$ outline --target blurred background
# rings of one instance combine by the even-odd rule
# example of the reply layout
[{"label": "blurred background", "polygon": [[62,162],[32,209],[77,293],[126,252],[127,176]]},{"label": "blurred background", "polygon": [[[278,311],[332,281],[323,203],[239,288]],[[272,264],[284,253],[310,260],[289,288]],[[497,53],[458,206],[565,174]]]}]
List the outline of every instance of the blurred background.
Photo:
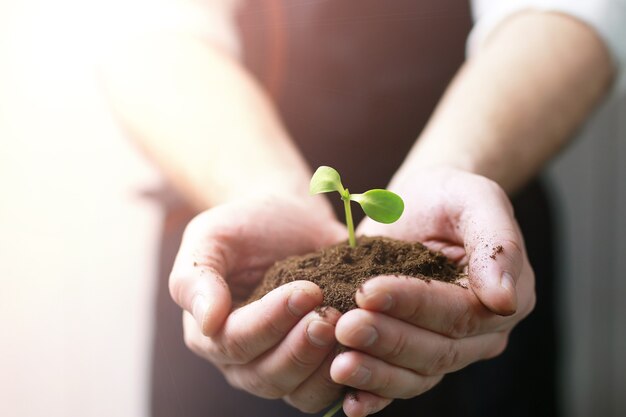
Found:
[{"label": "blurred background", "polygon": [[[158,250],[163,213],[154,200],[165,184],[157,171],[137,150],[112,115],[98,83],[96,67],[112,40],[133,29],[132,22],[165,16],[148,16],[155,9],[137,0],[84,1],[0,0],[0,281],[0,416],[147,416],[149,411],[150,365],[154,333],[153,322]],[[547,169],[546,177],[558,198],[564,302],[560,307],[564,352],[561,362],[565,416],[626,416],[626,248],[626,101],[610,98],[580,134],[580,138]]]}]

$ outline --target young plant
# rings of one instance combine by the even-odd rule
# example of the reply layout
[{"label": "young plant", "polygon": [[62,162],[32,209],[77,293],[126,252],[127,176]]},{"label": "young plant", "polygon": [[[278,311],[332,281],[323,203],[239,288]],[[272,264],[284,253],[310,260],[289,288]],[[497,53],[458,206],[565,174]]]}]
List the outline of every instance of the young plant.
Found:
[{"label": "young plant", "polygon": [[333,406],[333,407],[326,412],[323,417],[333,417],[342,407],[343,403],[343,399],[339,399]]},{"label": "young plant", "polygon": [[366,215],[377,222],[388,224],[397,221],[403,213],[404,207],[404,201],[396,194],[387,190],[379,189],[373,189],[361,194],[350,194],[349,190],[342,185],[339,173],[333,168],[326,166],[320,166],[315,172],[311,179],[309,191],[311,195],[322,193],[337,191],[340,195],[344,203],[346,222],[349,234],[349,243],[351,247],[356,247],[356,242],[353,222],[350,204],[350,201],[354,201],[360,204]]}]

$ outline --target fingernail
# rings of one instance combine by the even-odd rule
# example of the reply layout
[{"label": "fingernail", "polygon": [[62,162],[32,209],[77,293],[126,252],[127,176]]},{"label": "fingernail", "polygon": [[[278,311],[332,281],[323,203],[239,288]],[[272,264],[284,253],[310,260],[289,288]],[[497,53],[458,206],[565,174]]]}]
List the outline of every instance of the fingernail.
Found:
[{"label": "fingernail", "polygon": [[192,305],[192,314],[199,326],[203,329],[203,326],[206,314],[209,308],[209,304],[207,299],[202,295],[195,295]]},{"label": "fingernail", "polygon": [[371,377],[372,373],[370,369],[366,368],[365,366],[359,365],[357,369],[350,375],[348,382],[352,385],[363,385],[367,383]]},{"label": "fingernail", "polygon": [[508,272],[504,272],[501,277],[501,280],[500,285],[505,289],[510,292],[510,293],[515,294],[515,283],[512,277]]},{"label": "fingernail", "polygon": [[316,320],[308,324],[306,332],[309,339],[311,343],[319,347],[326,347],[334,343],[335,339],[334,333],[335,327],[327,323],[319,320]]},{"label": "fingernail", "polygon": [[296,290],[289,296],[287,304],[288,308],[292,314],[298,317],[302,317],[312,309],[315,307],[315,300],[308,294],[302,290]]},{"label": "fingernail", "polygon": [[378,338],[378,334],[377,330],[373,327],[369,325],[364,326],[359,328],[351,335],[352,341],[355,347],[368,347],[373,345]]},{"label": "fingernail", "polygon": [[511,294],[511,300],[510,313],[513,314],[517,309],[517,295],[515,287],[515,282],[510,274],[506,272],[504,272],[501,277],[501,281],[500,284],[502,288],[503,288]]},{"label": "fingernail", "polygon": [[393,299],[391,295],[387,293],[384,293],[379,295],[377,302],[379,306],[379,311],[383,312],[391,309],[393,305]]},{"label": "fingernail", "polygon": [[393,305],[393,300],[392,296],[388,293],[382,292],[369,292],[366,284],[360,289],[359,293],[362,297],[362,301],[358,304],[361,306],[365,306],[370,309],[376,310],[382,312],[387,311],[391,309]]}]

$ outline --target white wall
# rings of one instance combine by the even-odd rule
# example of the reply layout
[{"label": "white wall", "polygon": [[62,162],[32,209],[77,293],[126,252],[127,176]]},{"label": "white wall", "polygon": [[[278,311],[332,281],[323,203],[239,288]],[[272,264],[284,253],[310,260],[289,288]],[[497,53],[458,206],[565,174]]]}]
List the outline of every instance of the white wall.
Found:
[{"label": "white wall", "polygon": [[563,377],[565,388],[563,395],[566,406],[565,415],[573,417],[601,416],[606,417],[626,417],[626,315],[626,99],[608,101],[584,130],[578,140],[550,168],[549,175],[561,200],[561,224],[564,234],[561,249],[564,263],[563,289],[566,299],[561,312],[565,320],[565,349]]},{"label": "white wall", "polygon": [[97,88],[93,64],[98,48],[93,29],[98,16],[84,13],[79,2],[28,0],[0,2],[0,416],[13,417],[140,417],[147,416],[155,272],[161,214],[158,208],[141,194],[160,184],[158,176],[121,134]]}]

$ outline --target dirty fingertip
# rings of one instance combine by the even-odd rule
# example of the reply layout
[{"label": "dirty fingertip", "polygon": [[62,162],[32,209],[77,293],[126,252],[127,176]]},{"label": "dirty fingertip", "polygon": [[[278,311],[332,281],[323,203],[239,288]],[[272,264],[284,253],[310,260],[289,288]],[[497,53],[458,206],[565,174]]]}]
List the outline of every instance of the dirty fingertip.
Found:
[{"label": "dirty fingertip", "polygon": [[344,399],[343,407],[345,414],[349,417],[365,417],[376,413],[382,410],[390,404],[392,400],[378,396],[368,392],[356,390],[349,390]]}]

